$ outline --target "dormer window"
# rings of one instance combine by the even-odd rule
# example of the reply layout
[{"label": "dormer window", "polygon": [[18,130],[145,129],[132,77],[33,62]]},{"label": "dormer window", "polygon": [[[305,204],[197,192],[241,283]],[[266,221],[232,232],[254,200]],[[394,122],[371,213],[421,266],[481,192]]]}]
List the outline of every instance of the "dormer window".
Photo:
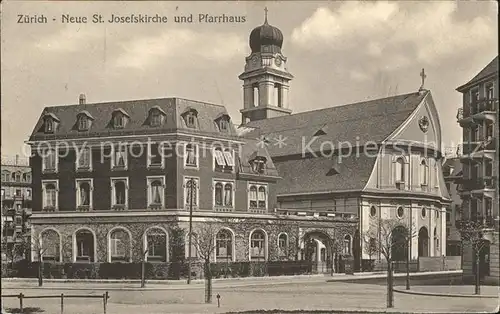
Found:
[{"label": "dormer window", "polygon": [[228,132],[229,130],[230,117],[225,113],[220,113],[217,118],[216,116],[215,122],[217,125],[219,129],[219,131],[224,132]]},{"label": "dormer window", "polygon": [[265,169],[266,161],[267,161],[265,157],[261,156],[258,156],[256,157],[250,161],[250,164],[253,172],[259,174],[260,174],[264,173]]},{"label": "dormer window", "polygon": [[187,108],[182,115],[187,128],[197,128],[197,122],[196,124],[197,118],[197,112],[195,109],[191,108]]},{"label": "dormer window", "polygon": [[124,128],[126,124],[128,116],[128,115],[123,109],[119,108],[120,109],[116,109],[113,113],[112,119],[113,127],[116,128]]},{"label": "dormer window", "polygon": [[53,113],[47,113],[44,117],[44,132],[47,133],[54,133],[57,127],[57,122],[58,124],[59,120]]},{"label": "dormer window", "polygon": [[79,113],[77,117],[77,126],[79,131],[86,131],[90,129],[92,122],[94,119],[90,114],[88,111],[84,110]]},{"label": "dormer window", "polygon": [[53,133],[54,131],[54,121],[52,119],[48,118],[47,118],[45,122],[45,132],[48,133]]},{"label": "dormer window", "polygon": [[166,113],[158,106],[154,106],[154,107],[150,109],[149,116],[149,122],[150,126],[159,126],[163,124],[164,115],[165,117]]},{"label": "dormer window", "polygon": [[125,123],[124,122],[124,116],[120,114],[116,114],[114,118],[114,127],[117,128],[123,128]]}]

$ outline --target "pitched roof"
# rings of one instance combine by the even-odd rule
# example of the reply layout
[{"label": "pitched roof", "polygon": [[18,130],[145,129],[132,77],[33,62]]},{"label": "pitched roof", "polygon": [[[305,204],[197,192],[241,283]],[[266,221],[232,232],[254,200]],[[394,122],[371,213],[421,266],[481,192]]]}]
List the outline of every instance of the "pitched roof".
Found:
[{"label": "pitched roof", "polygon": [[[361,191],[365,186],[368,181],[377,157],[352,154],[351,156],[343,157],[339,161],[338,157],[318,157],[297,159],[282,161],[274,161],[282,180],[277,181],[277,195],[296,194],[306,194],[311,192],[320,193],[349,191],[356,190]],[[335,168],[338,173],[332,174],[331,168]]]},{"label": "pitched roof", "polygon": [[[450,176],[454,177],[455,176],[459,176],[462,171],[462,163],[461,163],[459,158],[451,158],[446,160],[443,166],[443,170],[444,176],[445,178]],[[450,167],[453,170],[451,174],[449,173]]]},{"label": "pitched roof", "polygon": [[[43,128],[43,119],[39,119],[31,135],[30,140],[37,140],[102,136],[145,134],[158,134],[180,130],[187,133],[215,134],[219,137],[237,137],[237,132],[231,123],[227,133],[220,131],[214,120],[222,114],[228,114],[224,106],[178,98],[161,98],[159,99],[148,99],[88,104],[68,105],[48,107],[44,108],[44,115],[56,116],[60,121],[57,132],[49,135],[45,134]],[[95,118],[89,131],[82,133],[74,128],[77,115],[85,110],[90,116]],[[129,120],[123,129],[114,129],[110,123],[114,111],[124,112],[129,116]],[[151,108],[155,108],[167,114],[162,126],[152,126],[147,123]],[[187,127],[181,114],[193,108],[197,111],[198,129],[192,129]]]},{"label": "pitched roof", "polygon": [[499,61],[498,54],[494,59],[475,76],[468,82],[464,84],[456,89],[457,91],[461,91],[469,86],[479,82],[479,81],[496,73],[498,73],[498,65]]},{"label": "pitched roof", "polygon": [[[244,136],[250,138],[259,138],[263,135],[272,142],[267,147],[272,157],[300,154],[308,147],[313,151],[319,151],[322,143],[331,143],[337,148],[341,142],[348,142],[354,144],[362,145],[368,141],[381,142],[402,124],[417,107],[430,91],[422,93],[418,92],[340,106],[332,107],[285,116],[253,121],[243,126],[245,128]],[[327,134],[314,137],[319,128]],[[248,132],[248,128],[254,129]]]}]

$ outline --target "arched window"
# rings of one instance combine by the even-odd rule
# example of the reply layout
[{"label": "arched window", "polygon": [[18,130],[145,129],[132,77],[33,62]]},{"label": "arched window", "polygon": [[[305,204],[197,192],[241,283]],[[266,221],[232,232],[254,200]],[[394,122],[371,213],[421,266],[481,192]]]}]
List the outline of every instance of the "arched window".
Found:
[{"label": "arched window", "polygon": [[258,190],[258,207],[261,208],[265,208],[267,207],[266,204],[267,203],[266,198],[266,188],[262,186],[260,186]]},{"label": "arched window", "polygon": [[215,188],[215,205],[223,206],[223,187],[222,183],[216,183]]},{"label": "arched window", "polygon": [[351,255],[351,236],[349,235],[345,235],[343,245],[343,254],[346,255]]},{"label": "arched window", "polygon": [[250,245],[250,256],[251,260],[264,260],[266,255],[266,251],[265,253],[266,248],[265,237],[266,239],[264,232],[261,230],[256,230],[251,234]]},{"label": "arched window", "polygon": [[232,197],[233,191],[232,184],[228,183],[226,183],[224,187],[224,205],[227,206],[232,206]]},{"label": "arched window", "polygon": [[17,182],[21,182],[21,174],[20,172],[16,172],[15,177],[15,181]]},{"label": "arched window", "polygon": [[146,236],[146,242],[147,248],[146,257],[146,261],[167,262],[167,235],[163,229],[157,228],[152,228],[147,231]]},{"label": "arched window", "polygon": [[130,261],[130,248],[131,250],[129,233],[122,229],[114,229],[110,234],[110,242],[109,246],[110,250],[110,262],[125,261]]},{"label": "arched window", "polygon": [[405,163],[404,158],[400,157],[396,160],[396,182],[405,182]]},{"label": "arched window", "polygon": [[434,231],[434,245],[435,243],[434,248],[436,253],[434,254],[437,256],[438,256],[440,251],[439,244],[439,238],[437,233],[437,229],[435,226]]},{"label": "arched window", "polygon": [[81,115],[79,119],[79,127],[78,125],[79,130],[87,130],[89,128],[88,117],[84,116],[86,115]]},{"label": "arched window", "polygon": [[76,253],[75,260],[81,262],[94,262],[94,237],[92,233],[88,230],[79,230],[76,234],[76,239],[75,243],[76,247],[75,249]]},{"label": "arched window", "polygon": [[257,188],[256,186],[252,186],[251,185],[249,194],[250,206],[252,208],[257,208],[258,203],[257,201],[258,199]]},{"label": "arched window", "polygon": [[41,252],[41,258],[44,262],[48,261],[53,262],[60,262],[60,239],[59,235],[56,231],[48,229],[42,232],[41,235],[41,242],[40,246]]},{"label": "arched window", "polygon": [[233,252],[232,247],[233,246],[232,241],[232,234],[229,230],[225,229],[222,229],[217,233],[216,238],[216,253],[217,261],[232,261],[232,256]]},{"label": "arched window", "polygon": [[283,233],[281,233],[278,238],[278,243],[279,255],[281,256],[285,256],[287,255],[288,247],[288,238],[287,234]]},{"label": "arched window", "polygon": [[423,159],[421,162],[420,167],[420,171],[421,185],[427,185],[428,183],[428,167],[427,162]]},{"label": "arched window", "polygon": [[370,211],[370,215],[371,217],[375,217],[377,212],[377,208],[375,206],[371,206]]}]

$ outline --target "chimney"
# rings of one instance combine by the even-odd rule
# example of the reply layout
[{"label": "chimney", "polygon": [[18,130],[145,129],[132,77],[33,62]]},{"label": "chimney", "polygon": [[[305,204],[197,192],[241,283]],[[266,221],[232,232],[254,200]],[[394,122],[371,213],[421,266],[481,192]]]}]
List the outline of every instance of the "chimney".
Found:
[{"label": "chimney", "polygon": [[15,163],[16,166],[19,165],[19,156],[20,155],[16,154]]},{"label": "chimney", "polygon": [[83,94],[80,94],[79,99],[79,104],[82,105],[86,104],[86,98],[85,94],[81,93]]}]

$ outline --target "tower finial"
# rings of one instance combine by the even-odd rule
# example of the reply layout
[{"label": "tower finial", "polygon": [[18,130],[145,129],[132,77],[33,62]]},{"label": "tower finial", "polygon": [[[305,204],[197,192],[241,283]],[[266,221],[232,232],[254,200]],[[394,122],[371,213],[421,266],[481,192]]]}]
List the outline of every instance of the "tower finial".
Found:
[{"label": "tower finial", "polygon": [[268,23],[268,12],[267,5],[264,10],[265,12],[265,23]]},{"label": "tower finial", "polygon": [[421,75],[422,82],[421,86],[419,90],[424,90],[424,86],[425,80],[427,76],[426,76],[424,68],[423,67],[420,73],[420,77]]}]

